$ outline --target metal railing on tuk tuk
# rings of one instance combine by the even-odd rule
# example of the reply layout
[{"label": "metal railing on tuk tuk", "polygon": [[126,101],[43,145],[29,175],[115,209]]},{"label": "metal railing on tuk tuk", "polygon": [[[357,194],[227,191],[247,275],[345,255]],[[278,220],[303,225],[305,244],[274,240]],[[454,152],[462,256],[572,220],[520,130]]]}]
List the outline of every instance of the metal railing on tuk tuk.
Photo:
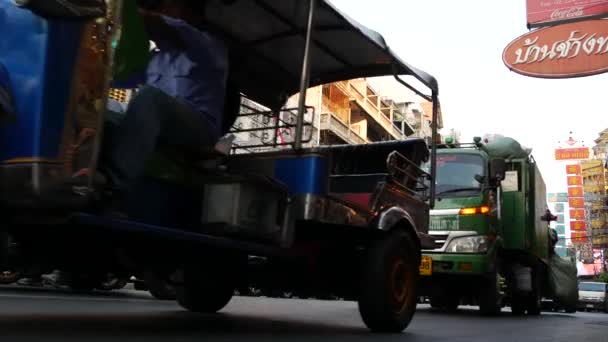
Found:
[{"label": "metal railing on tuk tuk", "polygon": [[[287,146],[291,145],[296,153],[304,148],[307,143],[311,142],[312,136],[306,134],[306,128],[314,128],[313,124],[315,115],[314,108],[306,105],[307,91],[310,85],[312,50],[311,46],[314,41],[315,28],[314,24],[319,0],[309,0],[307,7],[308,11],[305,30],[299,30],[305,33],[304,42],[305,40],[300,79],[298,103],[297,108],[284,109],[279,112],[271,110],[267,111],[252,110],[243,112],[240,117],[262,117],[268,123],[273,123],[262,127],[244,128],[237,128],[231,132],[236,133],[271,131],[273,136],[262,139],[262,143],[249,145],[236,145],[234,149],[276,148],[280,146]],[[392,73],[395,80],[421,97],[433,104],[432,123],[432,133],[430,151],[430,172],[426,172],[397,151],[391,153],[387,160],[388,176],[400,178],[409,180],[416,179],[414,188],[408,189],[409,192],[423,193],[423,197],[427,200],[432,208],[435,202],[435,191],[436,163],[439,107],[438,88],[434,79],[429,75],[426,79],[421,76],[422,72],[397,61],[399,60],[394,60]],[[413,76],[433,91],[431,95],[427,95],[405,81],[400,76],[400,69]],[[281,141],[280,132],[286,129],[293,130],[293,141]],[[307,122],[306,115],[312,110],[313,119]],[[411,171],[412,166],[417,172]],[[268,132],[262,134],[268,136]],[[289,117],[286,121],[285,116]]]}]

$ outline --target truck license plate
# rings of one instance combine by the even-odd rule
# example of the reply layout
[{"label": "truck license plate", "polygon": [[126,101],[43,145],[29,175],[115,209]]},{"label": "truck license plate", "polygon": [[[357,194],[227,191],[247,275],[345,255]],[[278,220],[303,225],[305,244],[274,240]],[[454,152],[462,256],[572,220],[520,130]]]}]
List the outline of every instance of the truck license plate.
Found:
[{"label": "truck license plate", "polygon": [[422,256],[419,271],[420,275],[428,276],[432,275],[432,258],[429,256]]}]

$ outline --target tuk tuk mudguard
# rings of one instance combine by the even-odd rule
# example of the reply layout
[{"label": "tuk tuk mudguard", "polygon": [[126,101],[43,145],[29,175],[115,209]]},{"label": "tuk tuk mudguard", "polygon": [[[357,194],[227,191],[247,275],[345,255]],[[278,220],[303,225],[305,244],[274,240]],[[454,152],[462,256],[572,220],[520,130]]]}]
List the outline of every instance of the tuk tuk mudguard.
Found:
[{"label": "tuk tuk mudguard", "polygon": [[0,142],[3,147],[0,151],[0,187],[4,204],[10,206],[17,203],[21,206],[39,205],[37,198],[45,188],[68,178],[78,169],[91,167],[95,162],[94,153],[96,136],[100,129],[100,119],[105,96],[105,84],[108,76],[103,72],[104,56],[101,47],[105,45],[102,27],[91,20],[48,18],[41,17],[25,7],[19,7],[9,0],[0,0],[0,31],[9,33],[0,42],[0,62],[8,71],[12,90],[16,120],[0,126]]}]

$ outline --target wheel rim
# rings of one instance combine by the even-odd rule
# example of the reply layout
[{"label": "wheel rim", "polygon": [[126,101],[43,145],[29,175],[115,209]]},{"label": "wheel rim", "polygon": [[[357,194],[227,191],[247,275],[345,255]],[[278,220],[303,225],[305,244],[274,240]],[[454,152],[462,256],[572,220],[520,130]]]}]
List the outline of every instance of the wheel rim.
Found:
[{"label": "wheel rim", "polygon": [[407,310],[413,293],[411,290],[413,285],[413,280],[412,276],[408,270],[405,260],[402,258],[398,258],[393,261],[389,277],[390,291],[390,295],[394,310],[398,316]]}]

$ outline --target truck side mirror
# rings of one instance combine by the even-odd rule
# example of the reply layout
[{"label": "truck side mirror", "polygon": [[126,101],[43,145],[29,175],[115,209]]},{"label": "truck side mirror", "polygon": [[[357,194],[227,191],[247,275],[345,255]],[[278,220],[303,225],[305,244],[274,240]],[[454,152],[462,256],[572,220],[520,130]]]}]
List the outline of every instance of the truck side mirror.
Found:
[{"label": "truck side mirror", "polygon": [[506,171],[506,163],[504,159],[492,159],[490,162],[490,176],[493,180],[500,181],[504,180],[505,179]]}]

